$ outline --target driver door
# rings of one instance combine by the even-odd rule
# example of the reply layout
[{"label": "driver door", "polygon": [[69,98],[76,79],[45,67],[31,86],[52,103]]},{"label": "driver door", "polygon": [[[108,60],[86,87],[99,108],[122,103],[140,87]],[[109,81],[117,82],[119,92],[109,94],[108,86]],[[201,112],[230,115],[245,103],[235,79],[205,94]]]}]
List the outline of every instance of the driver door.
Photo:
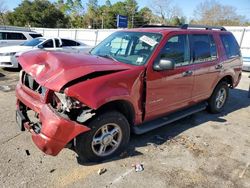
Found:
[{"label": "driver door", "polygon": [[170,60],[174,62],[175,68],[170,70],[166,70],[156,71],[149,67],[148,66],[147,73],[146,100],[146,107],[145,120],[151,120],[161,116],[172,112],[187,106],[192,102],[192,91],[194,82],[193,67],[190,60],[190,56],[189,39],[188,35],[184,34],[174,35],[170,36],[165,45],[161,50],[159,54],[154,63],[158,63],[161,59],[165,59]]}]

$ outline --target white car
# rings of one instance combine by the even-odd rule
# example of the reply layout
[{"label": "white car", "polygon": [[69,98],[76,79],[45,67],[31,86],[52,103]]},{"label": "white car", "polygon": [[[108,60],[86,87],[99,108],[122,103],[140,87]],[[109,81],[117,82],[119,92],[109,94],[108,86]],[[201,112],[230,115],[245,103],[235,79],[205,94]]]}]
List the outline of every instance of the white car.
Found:
[{"label": "white car", "polygon": [[243,57],[243,65],[242,70],[246,71],[250,71],[250,57]]},{"label": "white car", "polygon": [[15,45],[18,45],[28,40],[30,40],[37,37],[42,37],[42,35],[28,28],[17,27],[9,26],[0,26],[0,47]]},{"label": "white car", "polygon": [[17,57],[21,55],[23,53],[28,51],[40,49],[49,50],[53,50],[69,52],[74,53],[88,52],[92,47],[88,46],[85,44],[74,40],[59,38],[49,38],[39,37],[28,41],[27,41],[22,44],[17,46],[1,47],[0,50],[0,67],[7,68],[19,68],[19,63],[18,65]]}]

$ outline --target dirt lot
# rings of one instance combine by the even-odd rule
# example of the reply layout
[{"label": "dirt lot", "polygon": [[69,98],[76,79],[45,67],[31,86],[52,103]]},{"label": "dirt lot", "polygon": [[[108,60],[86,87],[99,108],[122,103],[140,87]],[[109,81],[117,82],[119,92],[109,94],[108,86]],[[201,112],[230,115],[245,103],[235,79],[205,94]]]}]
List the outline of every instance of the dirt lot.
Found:
[{"label": "dirt lot", "polygon": [[[250,187],[250,98],[247,97],[250,80],[247,73],[244,73],[240,85],[234,90],[230,90],[230,98],[224,113],[217,115],[212,115],[204,111],[151,132],[140,136],[133,135],[129,147],[125,153],[119,157],[101,164],[79,164],[75,153],[69,149],[65,149],[56,157],[46,156],[33,145],[29,132],[19,132],[15,123],[15,97],[14,88],[18,78],[18,73],[0,70],[0,183],[0,187],[103,187],[192,187]],[[131,165],[136,163],[142,163],[144,167],[144,171],[137,173]],[[97,171],[102,168],[108,169],[104,174],[98,176]]]}]

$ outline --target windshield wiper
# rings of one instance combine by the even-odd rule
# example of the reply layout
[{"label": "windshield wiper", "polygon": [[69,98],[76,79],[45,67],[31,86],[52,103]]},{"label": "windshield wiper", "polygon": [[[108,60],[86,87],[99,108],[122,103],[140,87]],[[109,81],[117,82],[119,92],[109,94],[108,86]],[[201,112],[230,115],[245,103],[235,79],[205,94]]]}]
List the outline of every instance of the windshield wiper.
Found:
[{"label": "windshield wiper", "polygon": [[99,56],[105,58],[111,59],[115,61],[119,61],[112,56],[113,55],[108,54],[102,55],[98,54],[97,56]]}]

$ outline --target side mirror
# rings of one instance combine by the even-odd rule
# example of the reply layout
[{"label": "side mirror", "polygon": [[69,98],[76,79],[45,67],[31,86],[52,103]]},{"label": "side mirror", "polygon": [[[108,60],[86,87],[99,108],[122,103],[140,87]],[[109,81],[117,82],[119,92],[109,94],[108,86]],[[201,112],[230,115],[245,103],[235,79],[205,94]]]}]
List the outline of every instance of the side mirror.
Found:
[{"label": "side mirror", "polygon": [[165,59],[163,58],[158,61],[159,62],[154,63],[153,68],[154,70],[158,71],[165,70],[169,70],[174,69],[175,65],[174,67],[174,62],[173,62],[169,59]]},{"label": "side mirror", "polygon": [[43,49],[44,48],[43,45],[41,45],[41,44],[37,46],[39,49]]}]

